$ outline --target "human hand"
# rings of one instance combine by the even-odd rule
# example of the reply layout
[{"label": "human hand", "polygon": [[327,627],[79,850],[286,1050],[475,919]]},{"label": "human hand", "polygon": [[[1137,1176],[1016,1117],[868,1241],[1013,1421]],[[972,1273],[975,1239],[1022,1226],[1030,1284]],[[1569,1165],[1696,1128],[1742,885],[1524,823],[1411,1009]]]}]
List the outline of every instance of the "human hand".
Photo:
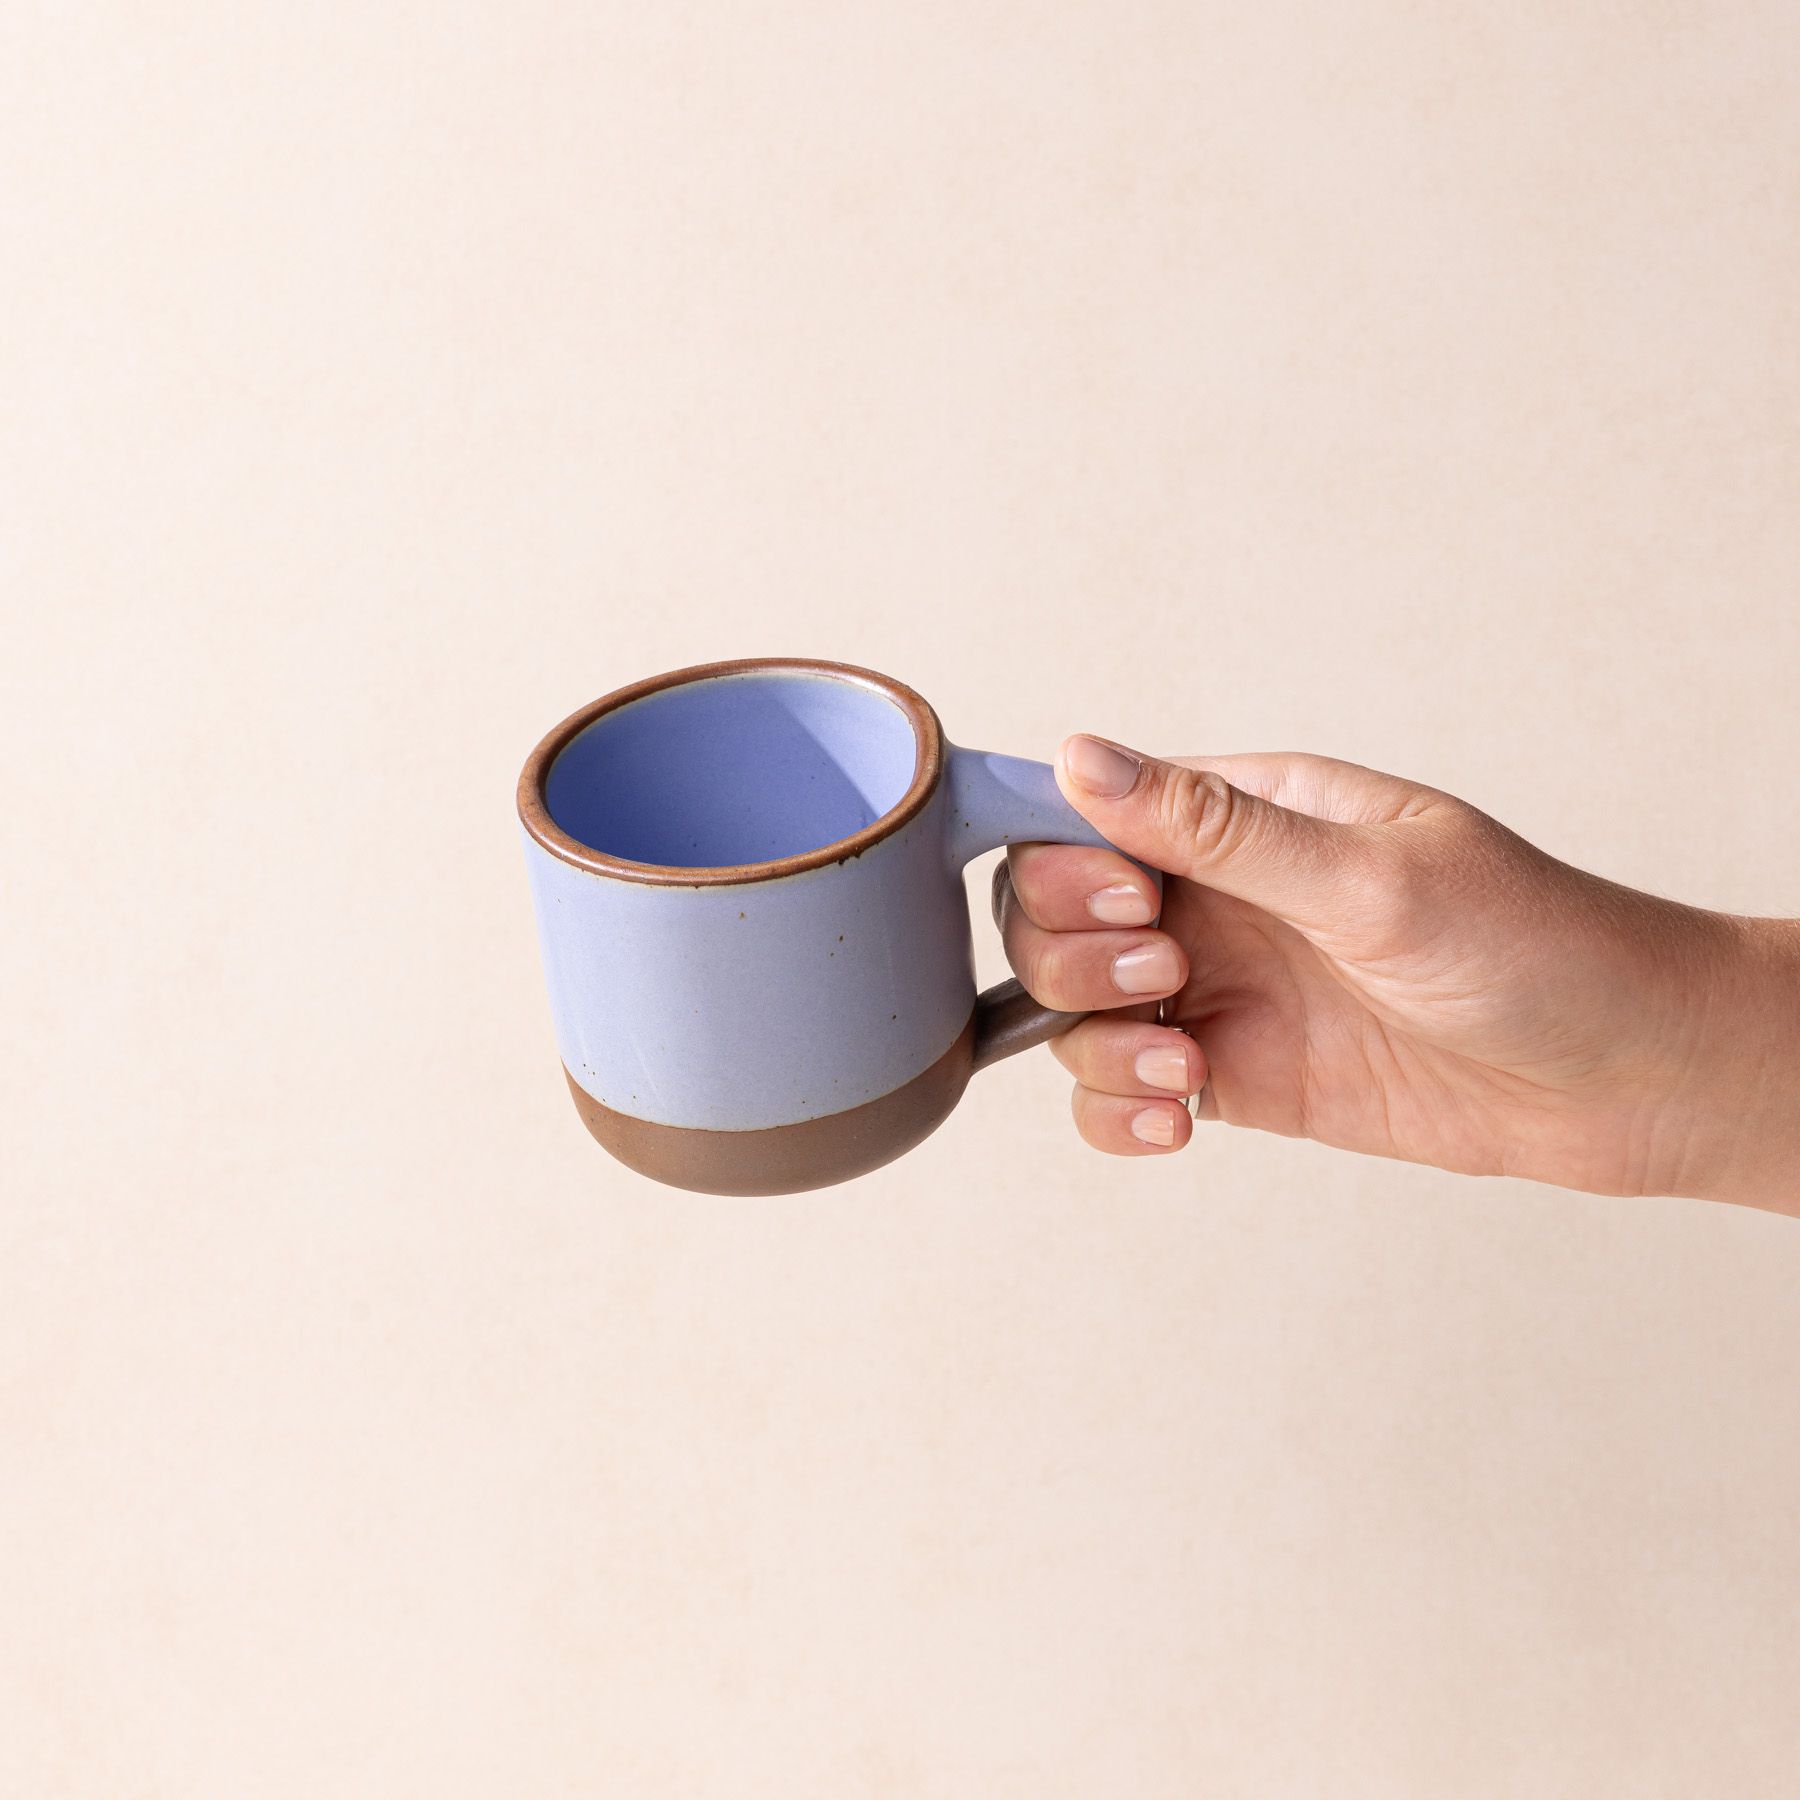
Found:
[{"label": "human hand", "polygon": [[1167,872],[1158,929],[1154,885],[1129,861],[1101,850],[1018,844],[996,872],[995,908],[1013,969],[1036,1000],[1060,1010],[1095,1010],[1052,1046],[1076,1080],[1073,1111],[1082,1137],[1105,1152],[1148,1155],[1182,1147],[1193,1129],[1181,1095],[1200,1091],[1199,1116],[1473,1174],[1510,1174],[1605,1194],[1683,1194],[1800,1211],[1800,923],[1710,913],[1622,887],[1554,860],[1470,805],[1429,787],[1320,756],[1276,754],[1159,761],[1086,736],[1065,743],[1056,773],[1067,800],[1124,852]]}]

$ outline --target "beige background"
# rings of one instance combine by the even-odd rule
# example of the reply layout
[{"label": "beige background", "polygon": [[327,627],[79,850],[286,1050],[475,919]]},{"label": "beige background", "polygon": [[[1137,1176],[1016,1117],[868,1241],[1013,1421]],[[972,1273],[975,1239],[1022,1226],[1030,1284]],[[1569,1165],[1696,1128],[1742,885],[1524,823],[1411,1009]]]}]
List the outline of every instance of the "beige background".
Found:
[{"label": "beige background", "polygon": [[1791,1795],[1800,1741],[1800,1227],[1771,1215],[1475,1183],[1212,1128],[1179,1160],[1123,1166],[1073,1141],[1062,1075],[1041,1055],[988,1076],[933,1142],[855,1189],[754,1205],[667,1195],[612,1168],[583,1136],[557,1074],[510,806],[515,768],[541,728],[616,682],[687,661],[760,651],[849,657],[916,683],[963,742],[1041,755],[1078,726],[1177,751],[1311,746],[1464,792],[1562,856],[1723,908],[1799,912],[1800,14],[1793,5],[929,5],[181,5],[14,5],[0,24],[5,845],[3,1258],[0,1262],[0,1792],[10,1796],[1090,1797]]}]

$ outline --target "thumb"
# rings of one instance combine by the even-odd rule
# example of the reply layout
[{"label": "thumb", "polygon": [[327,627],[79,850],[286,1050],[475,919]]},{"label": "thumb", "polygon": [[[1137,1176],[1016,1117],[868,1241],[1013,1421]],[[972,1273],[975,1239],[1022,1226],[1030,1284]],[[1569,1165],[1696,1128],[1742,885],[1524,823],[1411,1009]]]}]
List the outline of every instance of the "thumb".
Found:
[{"label": "thumb", "polygon": [[1234,786],[1219,774],[1152,758],[1092,736],[1076,735],[1063,742],[1056,769],[1058,784],[1071,805],[1121,850],[1142,861],[1258,907],[1302,929],[1327,926],[1353,889],[1366,890],[1373,860],[1368,827],[1322,819],[1286,808]]}]

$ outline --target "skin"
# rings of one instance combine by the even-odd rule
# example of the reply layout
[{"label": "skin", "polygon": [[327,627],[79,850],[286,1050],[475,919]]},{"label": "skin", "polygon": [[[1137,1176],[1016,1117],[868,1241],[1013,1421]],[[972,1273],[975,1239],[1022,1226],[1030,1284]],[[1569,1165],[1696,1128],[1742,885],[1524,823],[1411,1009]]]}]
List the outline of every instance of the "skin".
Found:
[{"label": "skin", "polygon": [[1088,737],[1064,744],[1057,775],[1068,801],[1124,852],[1167,872],[1158,928],[1155,886],[1129,861],[1101,850],[1016,845],[996,874],[995,909],[1014,970],[1034,997],[1054,1008],[1095,1012],[1053,1045],[1075,1080],[1074,1121],[1087,1143],[1117,1155],[1165,1155],[1185,1147],[1194,1128],[1184,1095],[1199,1094],[1198,1116],[1467,1173],[1517,1176],[1607,1195],[1685,1195],[1800,1213],[1800,922],[1711,913],[1625,888],[1558,862],[1465,802],[1420,784],[1320,756],[1279,754],[1159,760]]}]

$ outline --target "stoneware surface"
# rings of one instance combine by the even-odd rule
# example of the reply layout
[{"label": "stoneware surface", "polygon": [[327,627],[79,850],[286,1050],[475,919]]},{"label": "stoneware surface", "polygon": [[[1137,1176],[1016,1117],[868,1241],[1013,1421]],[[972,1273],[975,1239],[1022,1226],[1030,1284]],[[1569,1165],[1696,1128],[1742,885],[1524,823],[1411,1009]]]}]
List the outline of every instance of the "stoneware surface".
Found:
[{"label": "stoneware surface", "polygon": [[[962,869],[973,857],[1011,841],[1105,842],[1062,798],[1048,766],[947,746],[933,710],[904,684],[841,664],[755,658],[650,676],[597,701],[549,732],[526,761],[516,797],[558,1048],[579,1112],[600,1143],[642,1173],[707,1192],[764,1193],[819,1187],[865,1173],[915,1145],[949,1113],[974,1067],[1030,1045],[1034,1033],[1011,1016],[1003,1047],[977,1002]],[[1040,1012],[1045,1037],[1075,1016]]]},{"label": "stoneware surface", "polygon": [[[926,1142],[859,1182],[746,1202],[657,1188],[596,1149],[559,1073],[511,800],[522,755],[549,724],[636,676],[734,656],[828,657],[887,672],[930,698],[951,738],[1040,761],[1082,727],[1173,751],[1309,747],[1424,777],[1603,874],[1716,906],[1800,913],[1800,11],[1788,0],[1699,5],[919,1],[915,4],[127,6],[25,3],[0,26],[0,592],[0,995],[0,1796],[78,1800],[1193,1800],[1790,1800],[1800,1759],[1800,1230],[1776,1216],[1469,1181],[1208,1126],[1179,1158],[1111,1163],[1073,1140],[1064,1075],[1041,1050],[984,1073]],[[977,979],[1005,973],[984,910],[992,853],[970,865]]]}]

